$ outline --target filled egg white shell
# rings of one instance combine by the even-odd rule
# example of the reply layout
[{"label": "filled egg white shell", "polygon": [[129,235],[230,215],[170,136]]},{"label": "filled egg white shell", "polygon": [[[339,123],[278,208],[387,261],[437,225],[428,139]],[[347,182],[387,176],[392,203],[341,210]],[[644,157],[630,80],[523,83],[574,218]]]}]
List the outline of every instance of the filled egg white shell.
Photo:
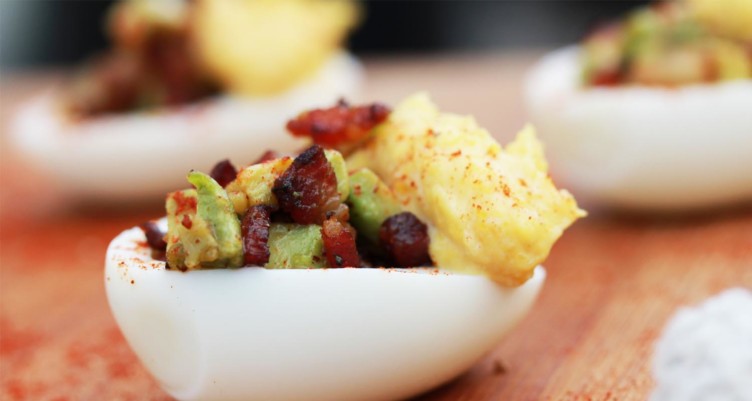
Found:
[{"label": "filled egg white shell", "polygon": [[58,108],[55,91],[38,96],[22,107],[13,123],[12,137],[15,147],[28,161],[48,173],[68,195],[78,198],[120,202],[143,198],[163,197],[167,191],[186,187],[185,175],[192,169],[207,171],[218,161],[227,158],[240,165],[251,163],[268,149],[284,152],[298,150],[305,144],[285,132],[285,122],[306,109],[331,105],[341,97],[355,96],[362,79],[362,66],[351,56],[343,52],[329,60],[315,76],[285,93],[272,97],[244,98],[228,95],[195,104],[159,111],[105,116],[78,123],[67,121]]},{"label": "filled egg white shell", "polygon": [[582,89],[580,82],[579,47],[569,47],[550,54],[535,66],[526,81],[525,98],[530,117],[544,142],[554,176],[573,192],[583,204],[652,211],[682,211],[733,203],[752,198],[752,81],[748,80],[676,88],[622,87]]},{"label": "filled egg white shell", "polygon": [[110,243],[106,258],[105,283],[110,307],[131,348],[167,392],[180,400],[389,400],[400,399],[423,392],[461,374],[494,346],[530,309],[544,281],[546,272],[539,266],[528,283],[514,289],[505,289],[480,276],[451,274],[431,269],[327,269],[273,270],[249,268],[181,272],[165,269],[164,262],[152,260],[141,229],[135,228],[122,233]]}]

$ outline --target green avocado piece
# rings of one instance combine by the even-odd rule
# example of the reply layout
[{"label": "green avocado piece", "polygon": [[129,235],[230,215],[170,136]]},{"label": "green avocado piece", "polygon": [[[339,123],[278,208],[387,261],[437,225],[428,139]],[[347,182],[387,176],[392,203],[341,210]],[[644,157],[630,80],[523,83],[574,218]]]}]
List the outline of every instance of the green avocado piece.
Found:
[{"label": "green avocado piece", "polygon": [[335,150],[325,149],[325,155],[332,167],[335,173],[337,181],[337,189],[342,203],[348,198],[350,192],[349,175],[345,161],[341,153]]},{"label": "green avocado piece", "polygon": [[182,270],[200,269],[203,264],[215,261],[218,253],[218,244],[207,221],[197,214],[198,196],[196,189],[188,189],[168,194],[166,202],[167,221],[168,225],[166,259],[169,267]]},{"label": "green avocado piece", "polygon": [[319,268],[326,267],[326,261],[321,233],[321,225],[305,225],[272,223],[270,227],[268,244],[270,252],[270,258],[265,267],[270,269],[295,268]]},{"label": "green avocado piece", "polygon": [[233,206],[225,190],[211,177],[203,173],[194,171],[188,174],[188,181],[196,187],[198,202],[197,215],[207,222],[213,237],[217,244],[216,260],[210,262],[206,267],[238,267],[242,265],[243,249],[242,245],[240,221],[235,213]]},{"label": "green avocado piece", "polygon": [[349,178],[351,189],[347,202],[350,207],[350,223],[357,229],[358,233],[374,243],[378,243],[379,228],[385,219],[402,211],[401,206],[387,185],[379,179],[377,175],[367,168],[363,168],[352,173]]}]

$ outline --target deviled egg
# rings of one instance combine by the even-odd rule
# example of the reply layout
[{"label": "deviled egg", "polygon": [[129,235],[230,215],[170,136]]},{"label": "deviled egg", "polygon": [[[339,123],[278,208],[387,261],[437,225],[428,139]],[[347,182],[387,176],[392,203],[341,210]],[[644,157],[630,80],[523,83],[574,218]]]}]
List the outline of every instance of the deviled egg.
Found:
[{"label": "deviled egg", "polygon": [[192,188],[168,193],[165,219],[123,232],[108,247],[104,281],[111,308],[129,344],[167,392],[180,399],[224,400],[245,399],[399,399],[425,391],[459,374],[489,350],[529,310],[546,276],[541,264],[565,228],[584,215],[569,192],[557,189],[547,175],[547,166],[533,129],[528,126],[504,149],[471,118],[440,112],[425,94],[417,94],[402,102],[394,111],[380,104],[353,107],[345,103],[300,114],[286,126],[294,135],[310,137],[314,144],[295,157],[268,154],[259,162],[238,170],[228,161],[219,162],[208,175],[194,170],[187,175]]},{"label": "deviled egg", "polygon": [[[580,45],[559,50],[545,57],[531,72],[526,83],[526,101],[530,116],[547,144],[553,172],[587,203],[639,210],[682,211],[752,200],[752,160],[749,156],[752,145],[752,119],[749,115],[752,91],[752,38],[737,26],[752,26],[752,14],[728,2],[698,1],[667,2],[635,11],[626,18],[596,30]],[[720,14],[726,14],[733,29],[720,29]]]},{"label": "deviled egg", "polygon": [[250,163],[268,148],[290,151],[299,148],[300,142],[284,134],[280,124],[299,110],[355,94],[361,82],[362,68],[356,60],[339,46],[357,21],[358,11],[354,3],[343,1],[324,2],[307,0],[268,1],[176,0],[163,1],[125,0],[115,5],[108,18],[108,30],[113,43],[112,49],[87,64],[71,82],[58,88],[53,88],[31,100],[20,109],[12,129],[15,145],[25,158],[50,174],[61,187],[74,197],[118,202],[157,196],[167,188],[179,188],[181,174],[189,168],[209,169],[214,161],[226,157]]}]

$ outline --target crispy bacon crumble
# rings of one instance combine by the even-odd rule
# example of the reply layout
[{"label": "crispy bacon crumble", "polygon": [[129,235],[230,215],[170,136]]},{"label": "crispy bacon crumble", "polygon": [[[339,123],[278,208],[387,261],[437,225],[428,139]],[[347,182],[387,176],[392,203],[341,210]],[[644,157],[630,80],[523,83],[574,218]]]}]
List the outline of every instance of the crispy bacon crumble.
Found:
[{"label": "crispy bacon crumble", "polygon": [[277,152],[273,150],[267,150],[256,160],[251,164],[253,165],[263,163],[269,161],[274,160],[281,157],[282,155]]},{"label": "crispy bacon crumble", "polygon": [[323,221],[323,225],[321,230],[325,253],[329,267],[337,268],[342,267],[360,267],[361,261],[356,246],[354,230],[333,217]]},{"label": "crispy bacon crumble", "polygon": [[386,219],[382,224],[379,231],[379,236],[382,247],[397,265],[402,267],[423,266],[432,264],[428,251],[429,243],[429,238],[426,225],[422,222],[413,214],[409,212],[403,212],[394,215]]},{"label": "crispy bacon crumble", "polygon": [[385,105],[378,103],[374,103],[370,105],[352,107],[346,102],[341,99],[336,106],[324,109],[316,109],[303,113],[287,123],[287,130],[295,136],[304,137],[310,137],[314,143],[327,147],[337,148],[342,145],[355,144],[366,138],[373,127],[386,120],[391,110]]},{"label": "crispy bacon crumble", "polygon": [[243,244],[244,262],[246,266],[263,266],[269,261],[270,255],[270,251],[268,246],[270,223],[271,225],[271,208],[263,205],[250,207],[243,217],[241,223],[241,231]]},{"label": "crispy bacon crumble", "polygon": [[147,243],[153,250],[160,251],[166,251],[167,244],[164,238],[166,232],[162,231],[156,223],[152,221],[147,221],[139,226],[145,234]]},{"label": "crispy bacon crumble", "polygon": [[335,211],[340,203],[335,172],[326,157],[321,147],[314,145],[295,158],[291,166],[280,176],[276,179],[272,191],[277,199],[281,210],[289,214],[297,224],[322,224],[327,217],[327,213]]},{"label": "crispy bacon crumble", "polygon": [[227,159],[224,159],[216,164],[211,170],[210,175],[214,180],[224,188],[237,177],[237,170],[233,164]]}]

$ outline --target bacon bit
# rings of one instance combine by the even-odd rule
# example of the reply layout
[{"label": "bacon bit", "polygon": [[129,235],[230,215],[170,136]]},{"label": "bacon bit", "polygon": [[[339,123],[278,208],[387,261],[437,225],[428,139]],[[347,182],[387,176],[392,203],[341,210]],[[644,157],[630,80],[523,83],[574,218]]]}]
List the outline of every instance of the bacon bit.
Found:
[{"label": "bacon bit", "polygon": [[271,223],[271,210],[270,206],[258,205],[250,208],[243,217],[241,224],[241,231],[243,243],[244,257],[245,265],[263,266],[268,262],[270,255],[268,244],[270,223]]},{"label": "bacon bit", "polygon": [[214,180],[224,188],[237,177],[237,170],[231,162],[227,158],[217,163],[212,169],[210,175]]},{"label": "bacon bit", "polygon": [[140,78],[144,73],[144,67],[138,59],[129,54],[118,52],[101,56],[96,59],[88,66],[89,72],[81,76],[66,89],[64,99],[69,110],[76,118],[85,118],[108,113],[124,112],[132,109],[138,100],[140,82]]},{"label": "bacon bit", "polygon": [[618,70],[609,70],[601,71],[592,76],[591,81],[591,85],[596,86],[610,87],[619,85],[623,79],[623,74]]},{"label": "bacon bit", "polygon": [[278,201],[281,210],[289,214],[297,224],[322,224],[328,213],[336,210],[340,203],[337,187],[336,176],[321,147],[314,145],[296,157],[291,165],[281,176],[276,179],[272,190]]},{"label": "bacon bit", "polygon": [[427,226],[423,223],[413,214],[409,212],[402,212],[386,219],[382,224],[379,231],[379,236],[381,245],[397,266],[408,267],[431,265],[432,262],[428,253],[429,239],[427,231]]},{"label": "bacon bit", "polygon": [[267,150],[255,161],[251,164],[253,165],[262,163],[280,158],[281,156],[279,153],[273,150]]},{"label": "bacon bit", "polygon": [[164,238],[166,233],[160,229],[156,223],[152,221],[147,221],[139,226],[145,234],[147,243],[151,249],[161,251],[166,251],[167,244]]},{"label": "bacon bit", "polygon": [[333,268],[348,267],[356,267],[360,266],[360,257],[357,250],[354,231],[338,220],[333,217],[324,221],[321,231],[325,253],[328,265]]},{"label": "bacon bit", "polygon": [[192,227],[192,221],[189,215],[188,214],[184,214],[181,223],[185,228],[190,230]]},{"label": "bacon bit", "polygon": [[720,79],[720,67],[718,61],[710,56],[709,54],[705,53],[702,58],[703,78],[704,82],[714,82]]},{"label": "bacon bit", "polygon": [[303,113],[287,123],[286,129],[295,136],[310,137],[317,144],[327,147],[335,147],[342,145],[354,144],[367,137],[372,128],[385,120],[391,111],[387,106],[377,103],[365,106],[352,107],[344,101],[340,101],[336,106],[325,109],[316,109]]},{"label": "bacon bit", "polygon": [[451,153],[450,157],[452,158],[460,156],[462,153],[462,151],[460,150],[458,150],[456,151],[452,153]]},{"label": "bacon bit", "polygon": [[197,199],[193,197],[187,197],[180,191],[178,191],[168,195],[172,197],[176,204],[176,215],[190,213],[195,213],[197,209]]},{"label": "bacon bit", "polygon": [[506,197],[509,197],[511,194],[511,190],[509,186],[505,183],[502,183],[503,188],[503,192]]}]

